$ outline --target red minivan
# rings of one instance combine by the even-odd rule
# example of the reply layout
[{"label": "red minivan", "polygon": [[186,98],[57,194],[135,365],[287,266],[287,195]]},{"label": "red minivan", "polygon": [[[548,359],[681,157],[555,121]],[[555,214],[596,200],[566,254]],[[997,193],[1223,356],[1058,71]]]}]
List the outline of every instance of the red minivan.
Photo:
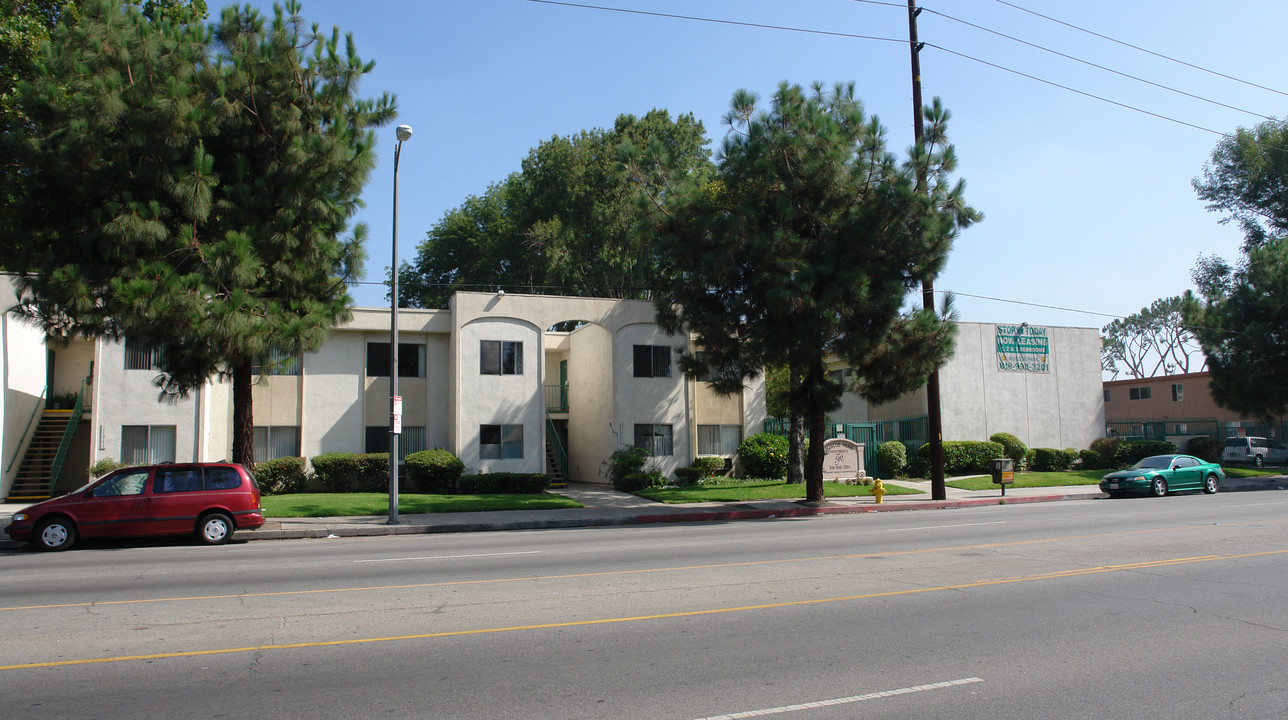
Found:
[{"label": "red minivan", "polygon": [[79,538],[166,535],[193,533],[203,543],[214,545],[225,543],[237,529],[255,529],[264,524],[259,488],[251,472],[239,464],[227,463],[167,464],[119,469],[69,494],[42,502],[15,513],[6,531],[11,539],[30,542],[42,550],[66,550]]}]

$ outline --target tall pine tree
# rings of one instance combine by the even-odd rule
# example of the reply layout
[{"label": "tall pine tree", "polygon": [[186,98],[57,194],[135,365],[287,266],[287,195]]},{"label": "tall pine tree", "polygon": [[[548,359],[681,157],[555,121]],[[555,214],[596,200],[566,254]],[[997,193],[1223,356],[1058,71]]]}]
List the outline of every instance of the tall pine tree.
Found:
[{"label": "tall pine tree", "polygon": [[15,147],[33,188],[19,215],[26,237],[13,245],[23,259],[18,312],[40,322],[53,337],[128,337],[164,348],[158,382],[163,394],[183,395],[215,376],[232,378],[234,411],[233,461],[252,464],[251,363],[271,351],[291,355],[319,346],[335,323],[349,316],[348,284],[361,271],[362,226],[345,236],[375,161],[373,128],[391,121],[395,105],[388,95],[374,101],[355,98],[358,81],[373,67],[357,56],[352,38],[307,27],[294,0],[277,8],[270,22],[249,6],[228,8],[209,30],[194,19],[148,21],[136,7],[104,0],[87,6],[79,23],[60,28],[36,81],[23,88],[24,107],[31,107],[32,127],[9,145]]}]

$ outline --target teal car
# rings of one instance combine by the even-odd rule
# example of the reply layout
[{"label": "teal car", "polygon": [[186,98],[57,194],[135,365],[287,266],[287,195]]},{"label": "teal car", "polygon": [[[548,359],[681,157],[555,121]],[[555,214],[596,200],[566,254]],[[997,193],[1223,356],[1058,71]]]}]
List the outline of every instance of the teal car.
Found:
[{"label": "teal car", "polygon": [[1208,494],[1216,493],[1221,482],[1225,480],[1225,473],[1218,464],[1210,463],[1189,455],[1171,454],[1146,457],[1135,464],[1132,468],[1111,473],[1104,476],[1099,486],[1101,490],[1112,496],[1123,493],[1149,493],[1162,498],[1170,492],[1184,490],[1200,490]]}]

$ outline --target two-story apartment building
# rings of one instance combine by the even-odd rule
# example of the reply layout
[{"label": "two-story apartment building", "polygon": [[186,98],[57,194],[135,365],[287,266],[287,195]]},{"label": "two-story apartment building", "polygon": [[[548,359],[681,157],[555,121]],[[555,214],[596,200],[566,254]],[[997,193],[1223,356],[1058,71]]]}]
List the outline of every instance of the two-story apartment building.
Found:
[{"label": "two-story apartment building", "polygon": [[[446,310],[399,309],[399,348],[391,349],[388,309],[356,308],[351,319],[335,328],[319,349],[297,358],[263,358],[253,392],[256,460],[337,452],[388,452],[390,417],[390,352],[397,352],[403,413],[400,455],[428,448],[446,448],[477,472],[544,472],[560,447],[565,453],[568,480],[605,483],[604,462],[618,448],[635,444],[649,449],[654,465],[668,475],[700,455],[733,456],[742,437],[764,427],[765,397],[763,377],[733,396],[716,395],[708,383],[686,379],[675,361],[677,349],[692,349],[687,338],[668,335],[655,324],[652,303],[627,300],[461,292]],[[85,467],[103,457],[133,463],[220,460],[231,456],[231,385],[213,379],[186,398],[159,398],[155,382],[160,348],[141,347],[129,342],[85,341],[55,350],[48,377],[73,389],[88,376],[82,416],[58,488],[83,481]],[[5,474],[5,493],[13,476]]]}]

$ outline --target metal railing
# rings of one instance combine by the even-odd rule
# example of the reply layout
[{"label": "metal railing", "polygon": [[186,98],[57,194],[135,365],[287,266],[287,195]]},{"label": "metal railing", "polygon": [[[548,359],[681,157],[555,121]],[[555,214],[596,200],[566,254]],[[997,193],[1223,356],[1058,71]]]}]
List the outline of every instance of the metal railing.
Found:
[{"label": "metal railing", "polygon": [[72,410],[61,441],[52,463],[50,473],[50,494],[52,495],[77,429],[79,425],[79,421],[83,411],[84,403],[87,393],[86,389],[87,381],[83,381],[77,395],[77,399]]},{"label": "metal railing", "polygon": [[567,452],[563,445],[556,427],[553,420],[547,417],[546,422],[546,435],[555,453],[556,460],[563,478],[566,482],[568,479],[568,459]]},{"label": "metal railing", "polygon": [[568,395],[568,389],[566,385],[544,385],[546,412],[569,412]]}]

